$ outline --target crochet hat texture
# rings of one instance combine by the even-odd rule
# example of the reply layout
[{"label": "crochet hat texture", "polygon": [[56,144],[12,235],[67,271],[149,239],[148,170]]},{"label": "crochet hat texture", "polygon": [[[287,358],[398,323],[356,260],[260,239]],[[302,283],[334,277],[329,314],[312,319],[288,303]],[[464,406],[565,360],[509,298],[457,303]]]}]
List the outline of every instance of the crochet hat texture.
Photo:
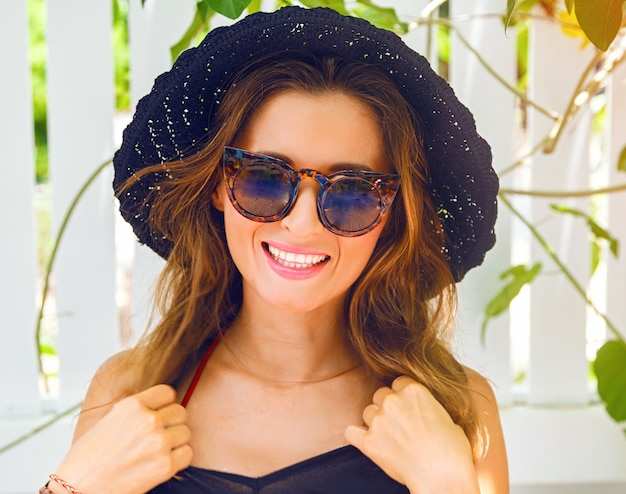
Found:
[{"label": "crochet hat texture", "polygon": [[[138,170],[146,166],[166,162],[197,149],[212,125],[212,113],[227,89],[228,81],[246,63],[262,55],[291,50],[303,50],[371,63],[384,68],[421,120],[431,178],[431,195],[449,240],[445,252],[456,281],[460,281],[468,270],[482,263],[486,253],[495,243],[494,225],[496,221],[498,180],[492,167],[490,146],[477,134],[473,115],[457,98],[447,82],[434,72],[426,59],[411,49],[394,33],[378,28],[359,18],[344,16],[325,8],[308,9],[288,6],[272,13],[255,13],[230,26],[213,29],[198,47],[187,50],[178,58],[171,69],[157,78],[151,92],[139,101],[133,120],[124,132],[122,145],[114,157],[115,191]],[[167,259],[172,242],[150,228],[144,203],[145,196],[168,175],[164,172],[145,177],[120,197],[120,212],[132,226],[139,240]]]}]

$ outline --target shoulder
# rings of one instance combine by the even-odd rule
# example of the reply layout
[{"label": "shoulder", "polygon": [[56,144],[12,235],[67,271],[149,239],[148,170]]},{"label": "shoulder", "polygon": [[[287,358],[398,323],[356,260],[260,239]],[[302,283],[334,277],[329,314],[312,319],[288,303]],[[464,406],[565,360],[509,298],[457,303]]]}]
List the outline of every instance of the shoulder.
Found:
[{"label": "shoulder", "polygon": [[484,406],[496,405],[496,398],[493,390],[488,380],[482,375],[473,369],[464,366],[464,370],[467,377],[467,382],[476,406],[480,409],[482,404]]},{"label": "shoulder", "polygon": [[129,373],[132,367],[130,351],[123,351],[113,356],[107,360],[99,367],[91,381],[83,402],[74,434],[74,441],[94,426],[112,407],[118,401],[125,396],[129,381]]},{"label": "shoulder", "polygon": [[485,449],[483,457],[476,462],[476,469],[482,494],[505,494],[509,492],[508,466],[504,437],[501,424],[498,405],[493,389],[486,378],[471,368],[464,367],[475,409],[482,423],[485,436]]}]

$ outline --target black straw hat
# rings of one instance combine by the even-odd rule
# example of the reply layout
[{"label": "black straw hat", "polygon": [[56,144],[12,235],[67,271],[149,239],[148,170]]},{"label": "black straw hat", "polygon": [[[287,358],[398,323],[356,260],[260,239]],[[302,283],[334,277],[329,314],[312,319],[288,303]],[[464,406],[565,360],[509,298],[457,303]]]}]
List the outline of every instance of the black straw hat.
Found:
[{"label": "black straw hat", "polygon": [[[288,6],[275,12],[253,14],[230,26],[213,29],[199,46],[183,52],[170,70],[157,78],[151,92],[139,101],[133,120],[124,132],[122,145],[114,157],[115,191],[139,169],[176,158],[200,143],[210,128],[212,112],[227,89],[228,80],[247,62],[263,54],[299,49],[362,61],[384,68],[421,120],[426,139],[427,157],[431,175],[433,200],[448,236],[447,255],[455,280],[460,281],[468,270],[482,263],[486,253],[495,243],[494,227],[497,210],[498,179],[492,167],[490,146],[477,134],[473,115],[457,98],[447,82],[433,71],[426,59],[412,50],[395,33],[377,28],[362,19],[344,16],[325,8],[308,9]],[[139,240],[167,259],[172,243],[159,232],[150,230],[144,201],[146,194],[168,175],[166,170],[140,180],[120,198],[120,211],[132,227]]]}]

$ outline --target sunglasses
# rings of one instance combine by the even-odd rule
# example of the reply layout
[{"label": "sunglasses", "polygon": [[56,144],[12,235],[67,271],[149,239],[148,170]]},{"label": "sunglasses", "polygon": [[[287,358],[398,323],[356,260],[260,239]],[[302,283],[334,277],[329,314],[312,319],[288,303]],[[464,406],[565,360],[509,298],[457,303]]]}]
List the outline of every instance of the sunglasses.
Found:
[{"label": "sunglasses", "polygon": [[367,171],[343,170],[327,176],[311,169],[296,170],[287,163],[277,158],[228,146],[224,148],[223,163],[228,196],[235,209],[246,218],[259,222],[273,222],[281,220],[288,215],[296,200],[300,181],[306,177],[316,180],[320,186],[317,198],[317,209],[320,222],[331,232],[341,236],[350,237],[362,235],[374,229],[380,222],[389,209],[400,185],[400,176],[393,174],[386,174]]}]

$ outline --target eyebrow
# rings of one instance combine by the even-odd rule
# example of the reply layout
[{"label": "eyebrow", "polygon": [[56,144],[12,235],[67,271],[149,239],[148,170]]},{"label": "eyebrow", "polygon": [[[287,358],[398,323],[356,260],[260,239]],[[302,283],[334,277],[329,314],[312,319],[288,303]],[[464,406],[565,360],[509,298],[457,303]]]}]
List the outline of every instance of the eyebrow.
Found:
[{"label": "eyebrow", "polygon": [[[372,168],[366,165],[359,163],[352,163],[346,162],[344,163],[338,163],[328,166],[329,172],[334,172],[346,170],[362,171],[366,171],[373,172]],[[255,151],[256,153],[265,155],[274,158],[276,158],[292,166],[293,166],[294,162],[290,158],[283,154],[270,151]]]}]

